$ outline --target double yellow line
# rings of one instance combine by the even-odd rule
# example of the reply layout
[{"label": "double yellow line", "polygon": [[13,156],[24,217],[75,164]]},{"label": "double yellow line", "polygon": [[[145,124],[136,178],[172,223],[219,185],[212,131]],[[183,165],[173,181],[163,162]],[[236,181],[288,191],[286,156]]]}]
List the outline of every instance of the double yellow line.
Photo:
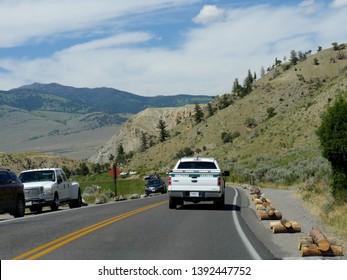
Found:
[{"label": "double yellow line", "polygon": [[40,258],[40,257],[49,253],[60,247],[61,247],[81,237],[99,229],[116,222],[124,219],[131,216],[151,209],[167,203],[167,201],[163,201],[158,203],[153,204],[131,211],[114,217],[89,226],[73,232],[38,247],[16,257],[12,260],[32,260]]}]

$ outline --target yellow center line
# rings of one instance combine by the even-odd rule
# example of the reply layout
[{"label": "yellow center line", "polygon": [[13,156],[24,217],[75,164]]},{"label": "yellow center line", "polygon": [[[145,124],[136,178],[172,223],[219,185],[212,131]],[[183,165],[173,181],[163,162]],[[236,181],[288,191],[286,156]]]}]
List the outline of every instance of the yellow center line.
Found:
[{"label": "yellow center line", "polygon": [[37,259],[44,255],[45,255],[64,245],[73,241],[87,234],[97,230],[111,224],[124,219],[131,216],[151,209],[167,203],[167,201],[164,201],[157,203],[146,206],[126,213],[107,219],[92,225],[86,227],[63,236],[45,244],[33,249],[12,259],[15,260],[20,260],[24,259],[31,260]]}]

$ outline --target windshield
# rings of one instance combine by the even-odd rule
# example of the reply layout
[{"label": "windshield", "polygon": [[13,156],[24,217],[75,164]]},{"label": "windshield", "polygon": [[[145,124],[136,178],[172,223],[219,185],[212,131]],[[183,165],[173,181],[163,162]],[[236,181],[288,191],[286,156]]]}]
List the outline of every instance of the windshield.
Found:
[{"label": "windshield", "polygon": [[22,182],[23,183],[35,182],[42,181],[55,181],[55,174],[53,170],[46,170],[42,171],[33,171],[21,173],[19,176],[19,178]]},{"label": "windshield", "polygon": [[161,184],[161,180],[152,180],[148,181],[147,185],[156,185]]},{"label": "windshield", "polygon": [[182,162],[178,165],[177,169],[197,169],[195,170],[204,169],[217,169],[217,168],[214,162],[209,162],[197,161],[194,161],[190,162]]}]

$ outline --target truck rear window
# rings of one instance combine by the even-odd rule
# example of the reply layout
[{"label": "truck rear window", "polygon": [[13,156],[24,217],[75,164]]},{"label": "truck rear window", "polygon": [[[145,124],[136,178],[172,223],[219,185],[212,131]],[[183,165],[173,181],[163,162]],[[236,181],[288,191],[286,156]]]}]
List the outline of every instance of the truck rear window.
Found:
[{"label": "truck rear window", "polygon": [[200,162],[194,161],[192,162],[182,162],[178,165],[177,169],[196,169],[194,170],[203,169],[217,169],[217,168],[214,162]]}]

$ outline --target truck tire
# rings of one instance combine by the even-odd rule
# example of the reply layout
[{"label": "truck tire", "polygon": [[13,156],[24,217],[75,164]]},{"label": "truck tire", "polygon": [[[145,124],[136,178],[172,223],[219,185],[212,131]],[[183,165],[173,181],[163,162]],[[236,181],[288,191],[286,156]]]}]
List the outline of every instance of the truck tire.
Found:
[{"label": "truck tire", "polygon": [[176,209],[177,205],[176,199],[175,199],[171,197],[169,197],[169,209]]},{"label": "truck tire", "polygon": [[82,199],[81,194],[79,189],[78,194],[78,198],[76,200],[72,200],[69,204],[69,208],[71,209],[76,208],[78,208],[82,206]]},{"label": "truck tire", "polygon": [[57,211],[59,207],[59,198],[57,193],[55,193],[54,198],[52,202],[51,206],[50,206],[52,211]]},{"label": "truck tire", "polygon": [[215,205],[217,209],[224,209],[225,203],[225,199],[224,194],[219,200],[215,200],[214,202],[214,206]]},{"label": "truck tire", "polygon": [[19,197],[17,200],[15,212],[14,210],[13,214],[14,218],[23,217],[25,213],[25,202],[23,197]]}]

